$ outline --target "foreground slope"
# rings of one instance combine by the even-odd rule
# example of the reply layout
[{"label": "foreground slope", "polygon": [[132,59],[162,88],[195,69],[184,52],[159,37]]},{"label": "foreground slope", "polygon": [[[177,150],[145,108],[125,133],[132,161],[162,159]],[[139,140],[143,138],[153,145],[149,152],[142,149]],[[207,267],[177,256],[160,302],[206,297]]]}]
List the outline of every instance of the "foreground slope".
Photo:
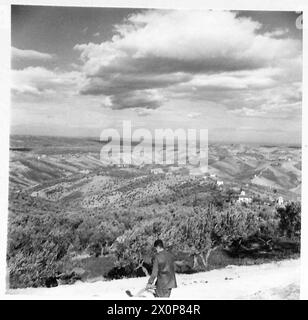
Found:
[{"label": "foreground slope", "polygon": [[[300,259],[293,259],[259,265],[247,266],[229,266],[222,269],[187,275],[181,274],[177,275],[178,288],[174,289],[172,293],[171,299],[280,299],[299,299],[300,271]],[[147,278],[131,278],[111,281],[99,281],[92,283],[85,283],[79,282],[73,285],[64,285],[53,288],[32,288],[8,290],[9,294],[32,296],[43,299],[46,298],[81,298],[85,297],[93,299],[127,299],[125,292],[128,288],[133,292],[137,291],[145,285]],[[142,298],[150,299],[153,297],[148,293]]]}]

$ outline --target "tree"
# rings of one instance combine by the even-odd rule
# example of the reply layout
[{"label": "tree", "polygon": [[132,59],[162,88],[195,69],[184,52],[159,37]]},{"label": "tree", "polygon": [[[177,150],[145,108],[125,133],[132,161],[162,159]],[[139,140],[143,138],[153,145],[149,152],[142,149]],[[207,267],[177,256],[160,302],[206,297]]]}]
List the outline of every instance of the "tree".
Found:
[{"label": "tree", "polygon": [[194,257],[196,266],[197,257],[200,257],[204,268],[208,268],[208,261],[211,253],[218,248],[231,246],[234,242],[239,241],[255,234],[259,229],[259,223],[257,215],[253,213],[249,210],[241,207],[230,207],[222,212],[218,211],[214,206],[211,205],[206,208],[198,207],[194,207],[194,214],[182,220],[174,221],[163,228],[161,237],[170,243],[174,250],[190,252]]},{"label": "tree", "polygon": [[283,236],[285,236],[289,238],[296,238],[300,237],[301,223],[301,206],[300,202],[289,202],[291,203],[287,203],[284,207],[277,207],[277,213],[280,220],[279,225],[280,232],[281,232]]}]

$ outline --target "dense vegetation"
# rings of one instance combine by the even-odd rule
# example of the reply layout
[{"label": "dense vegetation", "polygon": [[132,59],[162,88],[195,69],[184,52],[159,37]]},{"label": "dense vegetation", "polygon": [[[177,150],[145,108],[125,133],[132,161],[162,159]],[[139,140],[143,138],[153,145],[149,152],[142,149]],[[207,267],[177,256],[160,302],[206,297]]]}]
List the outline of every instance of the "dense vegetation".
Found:
[{"label": "dense vegetation", "polygon": [[291,202],[281,207],[263,205],[256,203],[249,205],[242,205],[230,202],[231,193],[211,187],[206,194],[199,190],[194,197],[186,197],[193,192],[182,187],[177,193],[179,199],[157,199],[141,206],[88,210],[66,210],[51,201],[35,199],[26,194],[15,195],[10,201],[8,252],[8,262],[11,287],[46,286],[50,278],[57,278],[73,269],[72,257],[85,252],[95,257],[112,255],[115,259],[115,268],[128,270],[128,275],[145,261],[150,261],[152,246],[155,239],[161,238],[176,255],[187,253],[195,258],[193,269],[207,268],[209,253],[218,248],[223,248],[233,253],[244,249],[248,252],[255,250],[249,247],[249,240],[256,239],[265,245],[256,249],[269,251],[280,241],[288,239],[300,244],[300,222],[301,210],[300,203]]}]

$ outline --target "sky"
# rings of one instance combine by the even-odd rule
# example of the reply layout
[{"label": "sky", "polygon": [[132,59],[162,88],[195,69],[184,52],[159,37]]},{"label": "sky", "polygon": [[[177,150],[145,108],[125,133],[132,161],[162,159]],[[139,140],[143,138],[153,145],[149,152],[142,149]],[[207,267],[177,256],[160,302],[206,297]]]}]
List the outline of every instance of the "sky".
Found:
[{"label": "sky", "polygon": [[208,129],[210,142],[301,143],[302,30],[295,24],[301,13],[272,11],[152,10],[117,8],[19,6],[13,5],[12,10],[11,64],[12,72],[11,101],[11,133],[16,134],[99,137],[102,130],[106,128],[121,129],[123,120],[130,120],[134,128]]}]

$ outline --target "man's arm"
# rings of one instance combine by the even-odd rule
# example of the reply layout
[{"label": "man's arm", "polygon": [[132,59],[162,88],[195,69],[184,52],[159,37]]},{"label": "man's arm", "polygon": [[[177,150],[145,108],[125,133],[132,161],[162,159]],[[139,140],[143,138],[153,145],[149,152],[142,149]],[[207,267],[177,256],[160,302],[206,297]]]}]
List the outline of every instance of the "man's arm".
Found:
[{"label": "man's arm", "polygon": [[157,257],[155,257],[153,266],[152,273],[148,281],[148,284],[151,284],[149,285],[153,284],[154,280],[157,278],[158,272],[158,261]]}]

